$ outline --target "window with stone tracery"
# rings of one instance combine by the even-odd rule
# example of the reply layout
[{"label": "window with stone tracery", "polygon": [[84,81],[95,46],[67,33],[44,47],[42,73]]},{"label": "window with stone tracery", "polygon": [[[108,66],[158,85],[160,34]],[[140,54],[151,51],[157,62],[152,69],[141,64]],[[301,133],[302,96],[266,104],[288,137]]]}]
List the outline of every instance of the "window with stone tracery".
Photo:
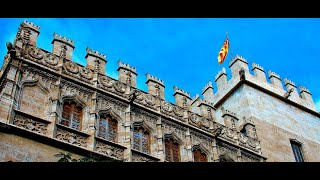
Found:
[{"label": "window with stone tracery", "polygon": [[74,101],[65,101],[63,105],[62,118],[60,122],[62,125],[79,130],[81,130],[81,125],[83,112],[83,108],[78,104]]},{"label": "window with stone tracery", "polygon": [[168,138],[170,139],[165,139],[165,151],[166,161],[173,162],[179,162],[180,160],[180,147],[178,143],[179,142],[177,142],[172,138]]},{"label": "window with stone tracery", "polygon": [[133,138],[133,149],[137,150],[144,153],[150,154],[150,133],[142,127],[134,127]]},{"label": "window with stone tracery", "polygon": [[117,142],[117,128],[118,124],[117,120],[113,119],[111,115],[107,114],[101,114],[99,120],[99,124],[98,137],[100,137],[109,141],[116,142]]},{"label": "window with stone tracery", "polygon": [[207,157],[205,153],[201,151],[202,150],[198,148],[194,150],[193,153],[194,158],[194,162],[207,162]]}]

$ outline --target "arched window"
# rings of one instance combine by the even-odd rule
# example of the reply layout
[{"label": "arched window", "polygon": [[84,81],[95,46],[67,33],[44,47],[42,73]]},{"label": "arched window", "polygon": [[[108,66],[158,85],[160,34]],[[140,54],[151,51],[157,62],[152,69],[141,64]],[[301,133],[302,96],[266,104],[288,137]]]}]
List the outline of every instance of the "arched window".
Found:
[{"label": "arched window", "polygon": [[180,147],[178,143],[172,138],[167,138],[169,139],[165,139],[165,149],[166,161],[173,162],[179,162],[180,160]]},{"label": "arched window", "polygon": [[133,138],[133,149],[149,154],[150,154],[150,133],[147,131],[142,127],[134,127]]},{"label": "arched window", "polygon": [[203,152],[202,152],[200,148],[197,148],[193,150],[194,162],[207,162],[207,157],[205,153]]},{"label": "arched window", "polygon": [[61,124],[75,129],[80,130],[82,119],[83,112],[83,108],[74,101],[65,101],[63,105],[63,110],[62,115]]},{"label": "arched window", "polygon": [[99,137],[101,137],[105,139],[113,142],[117,142],[117,130],[118,122],[110,115],[102,114],[104,115],[100,115],[99,124],[98,138]]}]

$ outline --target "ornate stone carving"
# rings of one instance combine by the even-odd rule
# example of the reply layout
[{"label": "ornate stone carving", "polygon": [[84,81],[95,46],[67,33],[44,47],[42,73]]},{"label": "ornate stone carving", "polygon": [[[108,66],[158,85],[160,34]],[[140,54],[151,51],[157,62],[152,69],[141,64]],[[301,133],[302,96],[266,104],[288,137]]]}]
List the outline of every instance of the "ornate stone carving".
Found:
[{"label": "ornate stone carving", "polygon": [[178,106],[174,105],[173,105],[170,103],[166,101],[162,100],[161,101],[161,112],[168,115],[173,117],[181,121],[185,122],[185,119],[183,119],[184,109]]},{"label": "ornate stone carving", "polygon": [[47,134],[47,130],[48,124],[31,119],[20,115],[16,115],[13,124],[14,124],[25,129],[38,133],[46,135]]},{"label": "ornate stone carving", "polygon": [[47,53],[44,59],[46,63],[51,64],[49,65],[56,66],[58,64],[59,58],[56,56],[52,54],[48,53]]},{"label": "ornate stone carving", "polygon": [[191,140],[192,144],[195,145],[200,145],[200,144],[206,148],[206,149],[210,149],[211,147],[212,142],[211,138],[207,136],[192,130],[190,130]]},{"label": "ornate stone carving", "polygon": [[126,97],[129,95],[127,94],[125,94],[127,87],[127,85],[119,81],[114,80],[107,76],[100,76],[99,81],[99,87],[101,87],[103,89],[121,96]]},{"label": "ornate stone carving", "polygon": [[219,137],[223,138],[224,139],[232,142],[235,143],[236,135],[237,137],[237,132],[227,127],[223,126],[223,127],[220,134],[219,133]]},{"label": "ornate stone carving", "polygon": [[250,149],[257,152],[258,150],[257,146],[258,148],[260,143],[257,139],[256,139],[246,136],[241,133],[239,133],[239,145],[246,148]]},{"label": "ornate stone carving", "polygon": [[238,150],[237,148],[222,142],[218,141],[217,144],[218,154],[221,155],[228,154],[228,156],[229,156],[235,161],[237,161],[237,154]]},{"label": "ornate stone carving", "polygon": [[[101,94],[98,94],[97,97],[97,109],[100,110],[110,109],[110,108],[118,114],[122,116],[126,110],[126,109],[128,106],[127,104],[122,102],[109,97]],[[124,116],[123,117],[124,119]]]},{"label": "ornate stone carving", "polygon": [[79,68],[78,65],[70,61],[66,61],[64,64],[65,69],[69,72],[74,73],[72,74],[77,74],[79,72]]},{"label": "ornate stone carving", "polygon": [[58,70],[58,67],[57,67],[59,59],[57,56],[51,53],[45,51],[41,49],[34,46],[27,46],[27,54],[24,55],[24,59],[25,58],[50,68],[56,70]]},{"label": "ornate stone carving", "polygon": [[136,108],[133,107],[131,111],[133,112],[134,116],[134,121],[140,122],[141,120],[145,122],[147,125],[151,127],[155,130],[157,129],[156,125],[158,117],[157,116],[147,112],[140,109]]},{"label": "ornate stone carving", "polygon": [[36,47],[32,46],[30,46],[30,48],[28,50],[28,54],[33,58],[38,59],[36,60],[41,60],[44,56],[44,55],[43,51]]},{"label": "ornate stone carving", "polygon": [[119,81],[116,81],[113,85],[115,90],[120,93],[121,93],[121,94],[125,92],[126,88],[126,85]]},{"label": "ornate stone carving", "polygon": [[87,147],[87,137],[83,136],[84,135],[77,134],[63,130],[58,128],[56,134],[56,138],[60,140],[64,141],[68,143],[73,144],[78,146]]},{"label": "ornate stone carving", "polygon": [[80,67],[80,75],[85,78],[89,80],[91,80],[93,78],[93,74],[91,70],[90,69],[86,67],[82,67],[81,69]]},{"label": "ornate stone carving", "polygon": [[93,91],[83,87],[83,86],[76,85],[76,84],[66,80],[62,79],[60,84],[61,86],[61,96],[77,96],[85,102],[88,103],[91,101],[91,96],[92,98]]},{"label": "ornate stone carving", "polygon": [[55,85],[57,80],[58,80],[58,77],[48,73],[40,70],[36,68],[31,66],[28,66],[24,68],[23,67],[22,72],[23,72],[21,81],[34,81],[38,80],[46,87],[51,90],[52,90],[53,86]]},{"label": "ornate stone carving", "polygon": [[135,93],[136,97],[134,100],[134,102],[136,102],[146,106],[153,109],[156,109],[156,99],[153,95],[145,93],[137,89],[135,89],[131,92],[132,93],[130,94]]},{"label": "ornate stone carving", "polygon": [[174,133],[180,138],[182,139],[180,140],[184,140],[186,137],[186,128],[182,126],[170,121],[171,120],[162,119],[162,128],[163,134],[170,134]]},{"label": "ornate stone carving", "polygon": [[123,152],[124,150],[120,148],[110,145],[107,144],[99,141],[97,141],[96,144],[95,151],[96,151],[103,154],[108,155],[110,157],[116,158],[122,160],[123,160],[124,156],[124,152]]},{"label": "ornate stone carving", "polygon": [[102,87],[111,88],[113,87],[113,83],[115,82],[106,76],[100,76],[100,82],[102,86]]},{"label": "ornate stone carving", "polygon": [[93,82],[89,81],[93,79],[93,71],[86,67],[82,67],[75,63],[71,61],[65,61],[64,66],[63,73],[64,73],[75,78],[90,84],[93,84]]},{"label": "ornate stone carving", "polygon": [[140,154],[133,153],[132,158],[132,162],[158,162],[154,160],[145,156],[139,155]]}]

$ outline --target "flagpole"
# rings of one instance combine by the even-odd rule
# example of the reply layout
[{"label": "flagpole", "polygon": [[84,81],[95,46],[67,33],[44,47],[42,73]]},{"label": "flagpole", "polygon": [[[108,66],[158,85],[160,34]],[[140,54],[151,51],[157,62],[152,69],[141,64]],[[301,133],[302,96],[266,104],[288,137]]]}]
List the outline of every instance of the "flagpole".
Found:
[{"label": "flagpole", "polygon": [[231,58],[232,60],[233,58],[232,49],[231,48],[230,41],[228,37],[228,32],[226,32],[226,38],[228,39],[230,52]]}]

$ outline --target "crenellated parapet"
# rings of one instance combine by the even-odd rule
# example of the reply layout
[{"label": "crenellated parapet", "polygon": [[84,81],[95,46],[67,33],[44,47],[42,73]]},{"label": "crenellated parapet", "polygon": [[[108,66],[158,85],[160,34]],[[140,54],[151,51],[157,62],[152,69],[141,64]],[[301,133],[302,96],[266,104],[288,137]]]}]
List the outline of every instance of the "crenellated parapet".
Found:
[{"label": "crenellated parapet", "polygon": [[268,72],[269,78],[271,82],[274,86],[278,88],[283,89],[282,85],[282,81],[281,80],[280,75],[276,74],[276,73],[269,70]]},{"label": "crenellated parapet", "polygon": [[213,94],[213,89],[214,89],[212,85],[212,82],[210,81],[209,80],[208,84],[206,84],[202,90],[202,94],[204,97],[204,99],[209,99]]},{"label": "crenellated parapet", "polygon": [[152,94],[153,95],[162,99],[164,99],[165,98],[164,94],[164,90],[165,86],[163,80],[160,79],[156,77],[151,75],[148,73],[146,73],[146,79],[147,79],[146,83],[148,87],[148,93]]},{"label": "crenellated parapet", "polygon": [[253,71],[255,76],[260,80],[266,82],[266,77],[265,72],[263,67],[253,62],[252,63],[252,71]]},{"label": "crenellated parapet", "polygon": [[38,26],[31,22],[26,21],[22,21],[24,22],[20,23],[20,27],[18,29],[14,43],[14,45],[20,48],[25,48],[26,45],[29,45],[36,46],[36,42],[38,37],[40,33],[40,26]]},{"label": "crenellated parapet", "polygon": [[86,53],[87,53],[85,57],[87,61],[87,67],[92,70],[96,71],[98,73],[105,75],[106,71],[105,72],[107,60],[106,59],[106,55],[102,54],[97,51],[93,50],[88,47],[86,49]]},{"label": "crenellated parapet", "polygon": [[56,33],[53,34],[54,38],[52,42],[53,46],[53,54],[54,54],[61,57],[62,58],[70,61],[72,60],[73,52],[75,47],[74,45],[74,41],[67,38],[63,36],[59,35]]},{"label": "crenellated parapet", "polygon": [[284,83],[284,84],[288,92],[290,92],[290,93],[289,97],[293,100],[299,99],[299,95],[298,94],[297,88],[294,82],[286,78],[283,79]]},{"label": "crenellated parapet", "polygon": [[301,98],[305,100],[307,102],[312,105],[314,105],[314,101],[313,101],[311,92],[306,88],[302,86],[298,86],[299,90],[300,90],[300,94]]},{"label": "crenellated parapet", "polygon": [[191,98],[190,97],[190,93],[187,92],[181,89],[176,86],[172,87],[174,88],[174,92],[173,96],[175,97],[176,104],[181,107],[186,108],[187,108],[189,103],[190,103]]},{"label": "crenellated parapet", "polygon": [[218,89],[218,91],[224,88],[224,87],[227,83],[227,74],[225,68],[223,67],[221,71],[219,71],[215,77],[215,81],[217,85]]},{"label": "crenellated parapet", "polygon": [[221,109],[222,113],[222,117],[224,118],[225,127],[226,126],[234,130],[237,130],[237,126],[236,126],[238,119],[236,116],[236,113],[233,112],[224,108],[223,106]]},{"label": "crenellated parapet", "polygon": [[137,75],[136,68],[133,67],[128,64],[123,63],[121,60],[118,60],[118,67],[117,72],[118,70],[118,77],[119,81],[124,83],[133,87],[136,87],[136,81]]},{"label": "crenellated parapet", "polygon": [[239,71],[242,69],[244,69],[245,73],[248,73],[249,72],[248,63],[244,57],[237,55],[230,61],[229,66],[230,70],[231,68],[232,78],[235,78],[239,77]]}]

